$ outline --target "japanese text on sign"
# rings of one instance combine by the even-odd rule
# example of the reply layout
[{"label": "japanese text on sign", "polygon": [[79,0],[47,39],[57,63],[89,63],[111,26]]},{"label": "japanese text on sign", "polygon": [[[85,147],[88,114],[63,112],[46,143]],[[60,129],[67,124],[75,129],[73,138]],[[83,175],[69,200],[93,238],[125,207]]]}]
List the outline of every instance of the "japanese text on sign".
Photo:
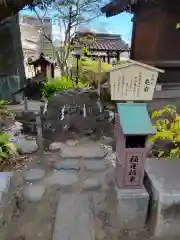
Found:
[{"label": "japanese text on sign", "polygon": [[136,181],[137,171],[137,165],[139,161],[138,158],[138,156],[132,156],[129,161],[130,167],[128,175],[129,175],[129,181],[130,183],[134,183]]}]

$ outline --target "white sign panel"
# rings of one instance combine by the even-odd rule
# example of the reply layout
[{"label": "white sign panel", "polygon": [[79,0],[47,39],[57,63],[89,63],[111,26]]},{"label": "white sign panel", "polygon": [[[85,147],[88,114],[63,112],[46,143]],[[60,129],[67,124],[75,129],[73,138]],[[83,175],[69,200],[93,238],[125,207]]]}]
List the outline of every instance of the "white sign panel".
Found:
[{"label": "white sign panel", "polygon": [[110,72],[110,80],[111,96],[111,100],[133,101],[141,101],[141,100],[145,101],[152,100],[155,88],[158,75],[159,72],[154,68],[142,66],[135,63],[133,64],[127,64],[123,65],[118,68],[118,67]]}]

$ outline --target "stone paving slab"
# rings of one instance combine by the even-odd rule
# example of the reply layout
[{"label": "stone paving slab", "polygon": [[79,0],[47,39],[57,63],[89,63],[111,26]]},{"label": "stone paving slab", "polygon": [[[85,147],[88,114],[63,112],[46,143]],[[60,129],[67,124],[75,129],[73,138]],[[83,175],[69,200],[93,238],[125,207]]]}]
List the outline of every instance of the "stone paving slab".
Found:
[{"label": "stone paving slab", "polygon": [[61,142],[54,142],[50,144],[49,149],[51,151],[59,150],[65,146],[65,144]]},{"label": "stone paving slab", "polygon": [[60,169],[67,170],[75,170],[79,171],[80,169],[80,164],[78,160],[67,160],[69,159],[66,160],[57,162],[54,164],[54,168],[57,170],[62,170]]},{"label": "stone paving slab", "polygon": [[101,146],[96,143],[90,143],[88,144],[77,144],[79,145],[68,147],[70,146],[64,146],[64,147],[61,151],[61,156],[64,158],[73,158],[80,159],[78,158],[91,159],[102,159],[106,156],[107,152],[105,149],[101,148]]},{"label": "stone paving slab", "polygon": [[45,176],[45,171],[41,169],[31,169],[24,172],[24,179],[29,182],[37,181],[41,179]]},{"label": "stone paving slab", "polygon": [[57,209],[54,229],[53,236],[53,240],[95,240],[95,231],[92,206],[92,201],[90,197],[86,195],[82,194],[78,193],[80,194],[65,194],[61,196],[58,205]]},{"label": "stone paving slab", "polygon": [[101,187],[101,182],[98,180],[94,178],[89,178],[85,180],[83,184],[83,190],[86,191],[95,191],[100,189]]},{"label": "stone paving slab", "polygon": [[46,180],[49,184],[59,186],[61,188],[71,187],[72,186],[76,184],[79,180],[78,176],[74,173],[70,173],[66,171],[54,171],[52,175],[47,178]]},{"label": "stone paving slab", "polygon": [[44,186],[42,185],[33,185],[25,187],[24,191],[24,195],[25,199],[29,201],[29,202],[38,203],[40,201],[41,201],[42,198],[45,193],[45,189],[46,190]]},{"label": "stone paving slab", "polygon": [[107,165],[106,162],[105,162],[101,160],[86,160],[85,162],[84,160],[85,168],[86,170],[91,171],[105,171],[107,169]]}]

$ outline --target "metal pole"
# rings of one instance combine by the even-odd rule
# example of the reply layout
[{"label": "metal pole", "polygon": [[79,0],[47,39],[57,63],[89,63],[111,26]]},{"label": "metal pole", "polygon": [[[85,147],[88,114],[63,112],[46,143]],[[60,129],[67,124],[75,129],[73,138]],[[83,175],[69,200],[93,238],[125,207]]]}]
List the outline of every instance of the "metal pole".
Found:
[{"label": "metal pole", "polygon": [[101,60],[99,56],[98,67],[98,77],[99,75],[98,80],[98,93],[100,99],[101,89]]},{"label": "metal pole", "polygon": [[77,60],[77,68],[76,81],[76,86],[78,84],[79,70],[79,56],[78,55],[76,56]]},{"label": "metal pole", "polygon": [[26,97],[24,97],[24,110],[27,111],[28,111],[28,98]]}]

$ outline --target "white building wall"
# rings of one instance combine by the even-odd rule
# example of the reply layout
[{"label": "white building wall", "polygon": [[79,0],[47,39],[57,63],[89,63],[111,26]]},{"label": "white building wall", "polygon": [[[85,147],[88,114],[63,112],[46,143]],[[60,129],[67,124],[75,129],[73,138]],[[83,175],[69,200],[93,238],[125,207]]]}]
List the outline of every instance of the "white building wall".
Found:
[{"label": "white building wall", "polygon": [[[21,36],[24,54],[25,56],[34,54],[33,55],[36,59],[40,54],[42,52],[46,55],[52,57],[53,53],[51,44],[45,37],[42,30],[42,25],[41,23],[36,17],[32,16],[24,15],[26,16],[21,16],[20,20]],[[47,35],[52,39],[52,23],[50,18],[44,17],[43,19],[42,17],[43,24],[43,28],[44,28]]]}]

